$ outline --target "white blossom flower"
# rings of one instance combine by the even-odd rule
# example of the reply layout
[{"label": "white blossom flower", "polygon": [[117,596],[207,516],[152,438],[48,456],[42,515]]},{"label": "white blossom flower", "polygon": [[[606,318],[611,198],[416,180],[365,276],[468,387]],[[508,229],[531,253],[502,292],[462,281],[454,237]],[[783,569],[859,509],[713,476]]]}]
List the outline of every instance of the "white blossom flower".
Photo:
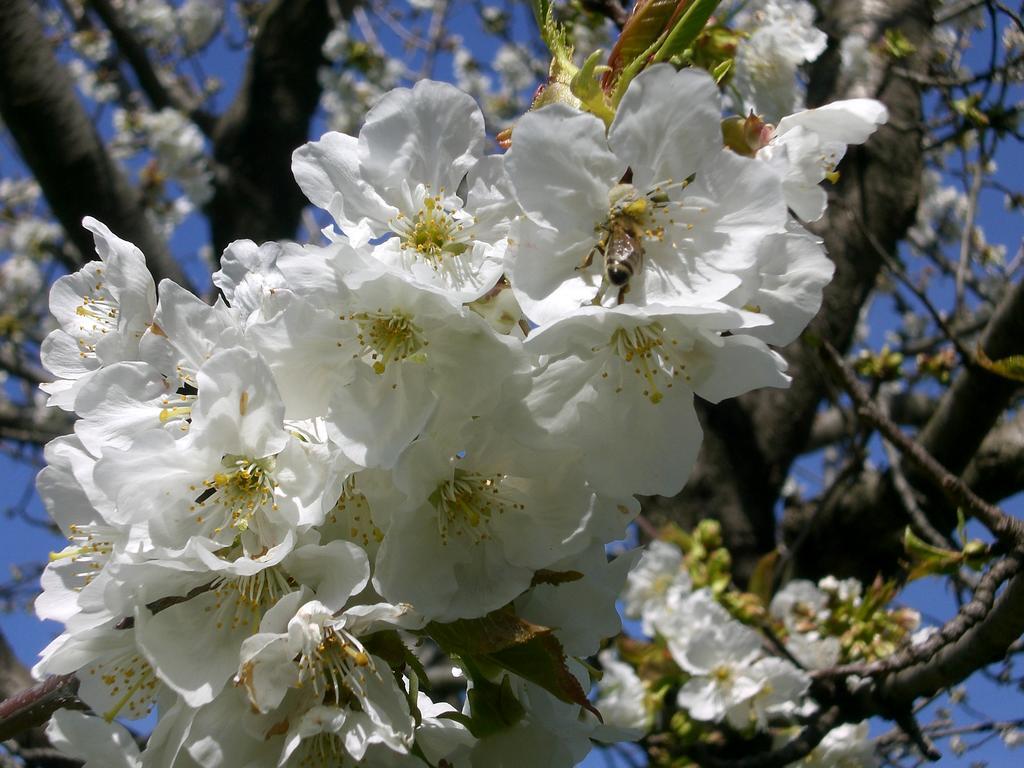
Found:
[{"label": "white blossom flower", "polygon": [[374,509],[390,508],[390,521],[377,556],[373,582],[379,593],[391,601],[411,603],[422,615],[441,620],[480,616],[509,602],[529,586],[536,570],[546,567],[588,544],[579,534],[593,497],[567,458],[539,445],[527,447],[510,440],[511,432],[483,430],[474,426],[466,431],[448,430],[421,435],[402,456],[395,469],[395,492],[371,503]]},{"label": "white blossom flower", "polygon": [[[695,638],[700,633],[706,633],[727,625],[731,626],[737,623],[713,596],[708,588],[703,588],[665,605],[663,610],[653,616],[654,628],[657,634],[665,639],[669,651],[673,658],[681,667],[686,668],[684,661]],[[747,633],[740,633],[740,640],[749,639]]]},{"label": "white blossom flower", "polygon": [[[722,149],[718,92],[706,73],[660,65],[648,69],[630,83],[607,135],[599,118],[556,104],[528,114],[519,121],[505,162],[517,200],[527,216],[517,224],[516,247],[509,252],[508,272],[519,303],[532,321],[541,325],[566,316],[587,305],[694,305],[719,300],[741,283],[735,272],[753,265],[757,244],[767,235],[785,231],[786,212],[780,200],[779,179],[755,162]],[[611,275],[602,255],[632,237],[631,278]]]},{"label": "white blossom flower", "polygon": [[259,632],[243,643],[238,679],[245,688],[254,707],[264,712],[280,707],[289,688],[299,688],[305,703],[286,737],[282,762],[290,758],[301,764],[298,754],[319,752],[340,760],[344,752],[359,762],[371,744],[381,743],[396,751],[407,752],[412,743],[414,723],[404,696],[385,661],[368,653],[357,637],[358,623],[343,614],[336,618],[332,609],[316,600],[300,606],[291,618],[269,613]]},{"label": "white blossom flower", "polygon": [[783,176],[782,188],[787,205],[803,220],[809,222],[815,221],[823,215],[827,202],[827,195],[819,183],[832,176],[848,145],[863,144],[888,117],[888,111],[882,103],[872,99],[853,99],[831,103],[815,109],[806,110],[782,117],[769,144],[757,153],[757,157],[776,167]]},{"label": "white blossom flower", "polygon": [[[722,331],[767,321],[720,305],[687,308],[654,306],[643,309],[627,305],[611,309],[590,307],[533,332],[526,343],[527,350],[545,357],[534,375],[534,387],[527,404],[543,427],[577,444],[583,452],[586,479],[598,490],[619,497],[634,493],[672,495],[679,492],[696,458],[702,435],[693,403],[694,393],[713,403],[762,386],[785,386],[788,380],[782,372],[783,361],[761,342],[743,334],[719,335]],[[615,446],[629,439],[627,450],[595,450],[593,446]]]},{"label": "white blossom flower", "polygon": [[747,674],[761,651],[761,642],[756,632],[733,620],[709,626],[694,633],[682,654],[674,657],[683,669],[693,675],[677,693],[677,704],[688,711],[695,720],[718,722],[724,719],[740,729],[747,724],[749,703],[761,689],[761,681]]},{"label": "white blossom flower", "polygon": [[117,237],[105,225],[87,216],[82,225],[94,233],[99,261],[89,261],[76,273],[59,278],[50,289],[50,306],[61,327],[50,333],[42,344],[41,357],[43,363],[59,380],[40,386],[50,394],[50,404],[71,411],[78,390],[87,378],[102,366],[125,360],[137,359],[140,339],[152,320],[156,302],[154,285],[143,255],[137,247]]},{"label": "white blossom flower", "polygon": [[150,711],[162,686],[152,666],[137,646],[134,627],[120,627],[112,621],[104,625],[73,632],[66,631],[49,644],[40,654],[40,660],[33,669],[33,674],[40,678],[48,675],[76,673],[79,681],[78,696],[95,711],[109,721],[119,717],[135,720],[146,716]]},{"label": "white blossom flower", "polygon": [[535,585],[515,601],[517,615],[526,620],[552,629],[567,654],[581,658],[596,654],[603,639],[617,635],[621,630],[621,621],[615,606],[615,598],[621,591],[629,571],[640,555],[639,548],[610,560],[605,553],[604,541],[600,539],[581,552],[551,564],[547,569],[556,573],[579,574],[577,578],[561,583]]},{"label": "white blossom flower", "polygon": [[[591,713],[580,710],[579,706],[561,701],[539,686],[511,676],[510,680],[512,692],[524,709],[524,716],[512,726],[486,735],[479,739],[471,753],[470,765],[492,768],[520,768],[525,765],[534,768],[558,768],[579,764],[592,748],[590,738],[599,722]],[[586,672],[580,663],[570,662],[567,667],[582,685],[589,684]]]},{"label": "white blossom flower", "polygon": [[416,745],[426,758],[429,765],[440,765],[443,761],[454,768],[461,768],[468,765],[468,754],[476,740],[465,726],[456,720],[446,716],[457,712],[452,706],[444,702],[435,703],[422,692],[417,692],[416,708],[420,715],[415,734]]},{"label": "white blossom flower", "polygon": [[811,625],[828,617],[829,596],[810,580],[795,579],[789,582],[773,596],[769,608],[770,614],[775,618],[783,621],[787,628],[799,630],[804,623]]},{"label": "white blossom flower", "polygon": [[739,44],[735,60],[735,86],[744,98],[743,111],[751,108],[769,121],[774,121],[802,105],[803,99],[797,83],[797,66],[815,60],[826,49],[827,35],[814,26],[815,9],[807,0],[767,0],[756,5],[750,15],[754,25],[753,31]]},{"label": "white blossom flower", "polygon": [[293,169],[298,183],[312,203],[329,211],[356,248],[372,243],[372,253],[382,269],[398,274],[420,287],[442,294],[457,304],[480,297],[494,286],[501,275],[510,207],[503,203],[504,174],[501,157],[483,158],[484,130],[482,113],[470,97],[447,84],[421,80],[413,89],[394,89],[369,112],[358,138],[333,132],[298,149],[293,156]]},{"label": "white blossom flower", "polygon": [[725,298],[722,302],[763,315],[772,321],[768,324],[743,329],[743,333],[756,337],[769,344],[784,346],[795,340],[820,310],[824,288],[834,275],[835,266],[827,257],[821,240],[790,220],[786,233],[767,236],[759,245],[755,265],[738,273],[744,282]]},{"label": "white blossom flower", "polygon": [[[204,141],[200,129],[183,114],[172,108],[166,107],[157,112],[144,112],[139,119],[139,126],[151,151],[163,174],[177,181],[194,204],[198,206],[205,204],[213,194],[212,174],[207,165]],[[193,6],[206,4],[192,0],[189,5]]]},{"label": "white blossom flower", "polygon": [[1000,736],[1004,744],[1011,749],[1015,749],[1023,745],[1024,745],[1024,732],[1017,728],[1007,728],[1001,732]]},{"label": "white blossom flower", "polygon": [[863,586],[860,581],[854,578],[840,579],[830,575],[819,580],[818,587],[822,590],[835,596],[841,602],[850,602],[855,605],[859,604],[863,591]]},{"label": "white blossom flower", "polygon": [[195,51],[206,45],[218,29],[223,19],[223,0],[187,0],[176,10],[182,34],[186,48],[190,51]]},{"label": "white blossom flower", "polygon": [[138,745],[127,730],[117,723],[111,723],[100,717],[69,709],[58,709],[51,717],[46,730],[47,736],[54,747],[70,757],[85,761],[82,768],[143,768]]},{"label": "white blossom flower", "polygon": [[19,304],[35,297],[42,289],[42,275],[37,263],[27,256],[17,254],[0,264],[0,300],[6,305]]},{"label": "white blossom flower", "polygon": [[431,417],[455,419],[473,417],[490,410],[504,390],[515,386],[528,387],[520,343],[513,338],[497,336],[477,314],[455,306],[436,294],[416,288],[394,275],[382,274],[352,290],[343,288],[333,300],[314,303],[295,298],[273,320],[252,326],[249,336],[271,362],[290,419],[324,415],[331,439],[351,461],[365,467],[391,467],[408,444],[420,433]]},{"label": "white blossom flower", "polygon": [[39,618],[60,621],[77,631],[102,624],[114,618],[105,603],[104,595],[109,579],[108,565],[116,551],[129,548],[131,532],[108,522],[103,515],[113,510],[113,505],[98,489],[93,480],[94,458],[74,435],[52,440],[43,451],[48,464],[37,477],[37,489],[47,511],[70,542],[62,551],[52,553],[41,578],[42,592],[36,600],[35,609]]},{"label": "white blossom flower", "polygon": [[323,520],[319,484],[325,471],[316,445],[299,440],[283,429],[283,407],[267,366],[256,355],[243,349],[230,349],[213,356],[197,373],[200,394],[193,409],[190,433],[176,440],[164,430],[143,431],[126,451],[107,450],[96,468],[96,483],[116,500],[117,510],[109,516],[114,523],[145,523],[156,545],[180,550],[194,536],[209,538],[224,547],[240,547],[233,556],[252,556],[276,547],[292,548],[297,528],[308,527]]},{"label": "white blossom flower", "polygon": [[597,729],[596,738],[609,741],[625,741],[639,739],[653,726],[653,712],[647,701],[646,687],[631,666],[623,662],[610,650],[604,650],[598,656],[603,674],[599,684],[596,706],[603,716],[603,725]]},{"label": "white blossom flower", "polygon": [[679,547],[665,541],[655,539],[644,549],[639,561],[628,575],[626,587],[621,596],[626,617],[641,619],[643,633],[653,637],[657,617],[677,606],[692,590],[692,582]]},{"label": "white blossom flower", "polygon": [[[332,610],[340,610],[354,593],[359,592],[369,579],[369,564],[363,551],[352,543],[336,541],[325,545],[309,544],[287,552],[272,549],[266,556],[227,562],[199,544],[186,549],[186,553],[171,561],[154,561],[124,569],[124,578],[134,583],[144,606],[134,610],[138,644],[160,677],[194,708],[212,701],[238,668],[240,647],[261,628],[261,619],[282,601],[294,611],[298,584],[304,587],[297,593],[308,599],[310,590]],[[148,609],[150,605],[181,595],[192,596],[153,613]]]},{"label": "white blossom flower", "polygon": [[847,723],[831,730],[817,747],[799,765],[808,768],[873,768],[878,764],[873,744],[869,737],[869,724],[865,721],[858,723]]}]

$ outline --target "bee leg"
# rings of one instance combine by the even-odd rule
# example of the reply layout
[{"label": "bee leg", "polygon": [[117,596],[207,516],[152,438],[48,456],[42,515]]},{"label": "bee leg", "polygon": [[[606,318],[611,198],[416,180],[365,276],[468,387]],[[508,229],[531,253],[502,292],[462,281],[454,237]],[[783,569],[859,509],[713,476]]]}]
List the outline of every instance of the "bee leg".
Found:
[{"label": "bee leg", "polygon": [[624,303],[626,293],[629,291],[629,283],[627,283],[619,289],[617,297],[617,305],[620,305]]},{"label": "bee leg", "polygon": [[605,242],[602,240],[593,246],[588,252],[580,264],[575,267],[576,271],[587,269],[592,265],[595,252],[601,254],[602,258],[604,257],[605,249]]},{"label": "bee leg", "polygon": [[590,303],[595,306],[600,306],[605,295],[607,288],[607,281],[603,281],[597,293],[594,298]]}]

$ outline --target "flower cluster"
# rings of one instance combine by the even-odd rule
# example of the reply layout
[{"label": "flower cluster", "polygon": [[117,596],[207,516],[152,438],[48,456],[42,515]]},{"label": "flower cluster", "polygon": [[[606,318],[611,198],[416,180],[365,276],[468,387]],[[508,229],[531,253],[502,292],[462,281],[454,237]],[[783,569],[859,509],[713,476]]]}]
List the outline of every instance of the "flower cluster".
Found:
[{"label": "flower cluster", "polygon": [[[139,250],[88,218],[100,259],[55,282],[50,303],[59,324],[42,345],[51,404],[78,414],[74,433],[49,444],[39,492],[71,543],[47,567],[37,613],[66,625],[35,668],[38,675],[77,672],[81,697],[102,719],[62,712],[51,727],[57,742],[102,765],[571,765],[588,751],[591,738],[618,738],[591,713],[585,658],[620,627],[614,604],[634,555],[607,560],[605,544],[621,538],[639,506],[633,494],[673,494],[681,488],[701,442],[693,397],[716,401],[760,387],[787,384],[782,358],[767,345],[792,341],[816,311],[832,269],[819,242],[788,213],[795,180],[814,186],[838,156],[820,147],[866,138],[885,110],[860,102],[788,117],[802,141],[790,142],[785,128],[747,157],[723,146],[719,92],[708,74],[659,65],[633,79],[608,130],[599,118],[556,103],[519,121],[509,153],[485,154],[484,119],[473,100],[450,85],[427,81],[389,93],[370,111],[358,136],[332,133],[295,151],[293,173],[309,200],[334,218],[324,245],[236,241],[226,249],[214,281],[222,296],[211,306],[168,280],[155,287]],[[697,719],[756,724],[791,707],[807,682],[793,666],[764,655],[752,629],[736,623],[715,601],[680,581],[670,591],[688,618],[672,636],[689,679],[679,697]],[[470,684],[462,712],[432,699],[413,642],[434,644],[453,657]],[[143,717],[156,706],[160,723],[142,754],[106,719]],[[873,115],[860,133],[836,129],[863,112]]]},{"label": "flower cluster", "polygon": [[[886,608],[895,593],[895,584],[878,582],[866,591],[858,580],[828,577],[816,583],[795,579],[771,596],[738,591],[731,583],[730,560],[717,522],[703,521],[691,535],[669,529],[666,539],[654,540],[629,575],[622,597],[626,615],[639,621],[642,634],[651,640],[625,639],[599,656],[603,671],[597,704],[605,717],[606,727],[626,738],[637,738],[654,730],[663,698],[672,695],[677,710],[670,723],[661,724],[674,756],[713,739],[714,728],[725,727],[734,738],[748,739],[766,731],[784,743],[801,720],[817,707],[809,696],[810,672],[856,661],[872,661],[892,654],[917,626],[920,616],[908,608]],[[837,727],[801,764],[818,766],[875,765],[865,723]]]}]

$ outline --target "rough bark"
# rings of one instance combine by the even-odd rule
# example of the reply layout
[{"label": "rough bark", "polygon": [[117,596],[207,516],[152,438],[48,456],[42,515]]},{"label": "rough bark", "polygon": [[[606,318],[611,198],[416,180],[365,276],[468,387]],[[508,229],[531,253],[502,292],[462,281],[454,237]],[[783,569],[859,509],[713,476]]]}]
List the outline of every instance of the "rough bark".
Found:
[{"label": "rough bark", "polygon": [[[4,701],[35,684],[28,670],[15,656],[2,633],[0,631],[0,701]],[[43,727],[37,727],[20,732],[16,739],[18,749],[45,749],[51,746]]]},{"label": "rough bark", "polygon": [[964,471],[963,480],[981,496],[991,502],[997,502],[1019,492],[1024,486],[1024,413],[1018,411],[1016,415],[996,427],[988,434]]},{"label": "rough bark", "polygon": [[[327,0],[275,0],[265,9],[246,69],[246,75],[237,97],[214,127],[215,193],[206,210],[210,220],[213,246],[217,255],[233,240],[244,238],[258,242],[295,237],[302,209],[307,203],[291,174],[291,152],[308,139],[309,127],[321,93],[317,72],[324,63],[320,47],[333,26]],[[353,0],[338,3],[345,15],[357,4]]]}]

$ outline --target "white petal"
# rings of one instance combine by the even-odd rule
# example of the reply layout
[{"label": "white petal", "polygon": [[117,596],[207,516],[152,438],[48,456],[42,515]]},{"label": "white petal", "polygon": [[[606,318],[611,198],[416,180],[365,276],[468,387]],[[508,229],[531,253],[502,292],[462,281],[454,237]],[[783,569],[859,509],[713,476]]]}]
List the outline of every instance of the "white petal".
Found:
[{"label": "white petal", "polygon": [[608,135],[608,142],[619,158],[626,161],[633,171],[633,184],[640,189],[648,189],[658,182],[668,181],[681,182],[695,172],[705,159],[713,155],[722,147],[720,101],[718,90],[710,76],[701,69],[686,69],[678,72],[670,64],[661,64],[647,69],[630,83],[621,101]]},{"label": "white petal", "polygon": [[805,110],[782,118],[776,129],[776,136],[782,136],[795,127],[800,126],[819,135],[823,141],[836,141],[849,145],[862,144],[872,135],[879,126],[888,120],[888,111],[884,104],[872,99],[852,99],[833,102],[815,109]]},{"label": "white petal", "polygon": [[385,202],[363,176],[359,164],[358,140],[354,137],[335,132],[323,134],[320,140],[308,143],[295,150],[292,161],[292,171],[299,186],[313,204],[329,212],[346,231],[360,221],[369,220],[379,234],[383,234],[387,222],[397,213],[397,209]]},{"label": "white petal", "polygon": [[558,230],[567,238],[579,239],[592,235],[594,225],[605,220],[609,209],[608,191],[621,179],[627,164],[608,150],[603,122],[592,115],[578,112],[564,105],[556,104],[525,114],[515,126],[513,145],[506,155],[505,166],[514,187],[517,200],[529,217],[538,224]]},{"label": "white petal", "polygon": [[198,373],[199,395],[193,410],[192,434],[197,437],[209,435],[212,442],[225,447],[225,452],[260,458],[280,451],[288,439],[282,428],[284,408],[270,369],[258,354],[236,347],[213,355]]},{"label": "white petal", "polygon": [[433,194],[439,194],[442,189],[453,194],[470,168],[482,154],[484,143],[484,123],[482,114],[472,98],[450,84],[426,80],[418,82],[412,89],[397,89],[388,93],[369,112],[359,137],[363,177],[377,188],[399,190],[404,180],[411,188],[420,183],[427,185]]}]

